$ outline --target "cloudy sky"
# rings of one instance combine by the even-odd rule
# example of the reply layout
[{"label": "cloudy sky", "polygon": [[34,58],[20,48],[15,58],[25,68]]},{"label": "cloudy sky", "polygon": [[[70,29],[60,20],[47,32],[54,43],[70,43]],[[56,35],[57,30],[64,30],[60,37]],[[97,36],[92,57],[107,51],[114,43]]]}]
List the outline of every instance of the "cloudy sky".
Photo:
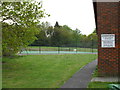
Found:
[{"label": "cloudy sky", "polygon": [[91,33],[92,33],[96,26],[95,25],[94,14],[92,0],[42,0],[43,4],[43,8],[45,9],[47,13],[51,15],[50,17],[43,19],[42,20],[42,21],[46,21],[50,22],[53,27],[56,21],[58,21],[60,25],[67,25],[71,28],[74,29],[78,28],[81,32],[82,34],[86,34],[87,35]]}]

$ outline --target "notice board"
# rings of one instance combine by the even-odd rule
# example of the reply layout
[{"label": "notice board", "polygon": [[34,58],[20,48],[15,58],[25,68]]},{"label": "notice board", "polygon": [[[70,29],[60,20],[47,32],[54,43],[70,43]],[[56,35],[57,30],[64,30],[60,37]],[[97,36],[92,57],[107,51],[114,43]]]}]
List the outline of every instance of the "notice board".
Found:
[{"label": "notice board", "polygon": [[106,48],[116,47],[115,46],[115,34],[101,34],[101,47]]}]

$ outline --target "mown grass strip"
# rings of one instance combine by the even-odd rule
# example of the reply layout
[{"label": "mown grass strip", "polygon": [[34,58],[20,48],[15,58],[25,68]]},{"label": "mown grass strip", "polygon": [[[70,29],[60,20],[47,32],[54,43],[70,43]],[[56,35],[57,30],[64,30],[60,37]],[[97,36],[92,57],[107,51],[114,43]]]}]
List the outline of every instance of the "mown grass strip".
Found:
[{"label": "mown grass strip", "polygon": [[85,54],[77,55],[36,55],[20,56],[13,58],[3,58],[3,60],[5,63],[3,65],[3,88],[58,88],[62,85],[76,72],[82,67],[89,63],[97,58],[97,55],[91,54],[93,55]]}]

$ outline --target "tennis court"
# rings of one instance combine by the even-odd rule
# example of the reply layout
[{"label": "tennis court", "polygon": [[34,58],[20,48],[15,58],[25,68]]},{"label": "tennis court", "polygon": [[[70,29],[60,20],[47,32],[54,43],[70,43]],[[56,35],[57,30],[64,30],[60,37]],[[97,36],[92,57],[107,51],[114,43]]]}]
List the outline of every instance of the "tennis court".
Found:
[{"label": "tennis court", "polygon": [[97,52],[87,52],[73,51],[23,51],[19,54],[29,55],[33,54],[31,55],[36,54],[97,54]]}]

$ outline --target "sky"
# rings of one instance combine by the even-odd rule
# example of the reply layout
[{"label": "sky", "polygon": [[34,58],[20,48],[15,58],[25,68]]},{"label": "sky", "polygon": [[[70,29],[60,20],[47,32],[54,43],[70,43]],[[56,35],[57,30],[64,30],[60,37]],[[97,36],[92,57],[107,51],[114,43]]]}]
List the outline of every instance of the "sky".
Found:
[{"label": "sky", "polygon": [[[96,27],[95,24],[94,13],[92,0],[42,0],[43,5],[43,9],[45,9],[45,12],[51,15],[52,16],[42,19],[42,21],[47,21],[53,26],[54,26],[56,21],[58,21],[59,25],[68,25],[71,29],[75,30],[76,28],[80,30],[82,34],[86,34],[87,35],[93,32]],[[40,0],[36,0],[38,1]]]}]

